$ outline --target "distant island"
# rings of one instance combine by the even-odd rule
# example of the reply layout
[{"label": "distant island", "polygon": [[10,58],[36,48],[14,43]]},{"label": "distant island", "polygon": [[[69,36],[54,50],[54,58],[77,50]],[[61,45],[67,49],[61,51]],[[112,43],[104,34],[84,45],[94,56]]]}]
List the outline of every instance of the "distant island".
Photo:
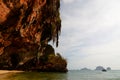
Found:
[{"label": "distant island", "polygon": [[83,70],[87,70],[87,71],[92,69],[89,69],[85,67],[85,68],[80,69]]},{"label": "distant island", "polygon": [[107,67],[107,70],[111,70],[111,68],[109,67]]},{"label": "distant island", "polygon": [[102,66],[97,66],[95,70],[98,70],[103,71],[101,70],[106,69]]},{"label": "distant island", "polygon": [[108,66],[106,69],[102,66],[97,66],[95,70],[106,71],[111,70],[110,66],[109,68]]}]

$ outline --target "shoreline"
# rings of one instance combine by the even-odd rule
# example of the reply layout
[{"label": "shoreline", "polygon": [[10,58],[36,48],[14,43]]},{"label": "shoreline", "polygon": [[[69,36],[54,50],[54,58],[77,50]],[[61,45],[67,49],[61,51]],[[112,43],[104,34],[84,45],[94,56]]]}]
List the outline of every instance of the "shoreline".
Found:
[{"label": "shoreline", "polygon": [[0,80],[4,79],[7,80],[8,80],[10,79],[5,79],[7,77],[12,74],[24,72],[24,71],[12,70],[0,70]]},{"label": "shoreline", "polygon": [[4,74],[13,73],[18,73],[23,72],[25,71],[13,70],[0,70],[0,75]]}]

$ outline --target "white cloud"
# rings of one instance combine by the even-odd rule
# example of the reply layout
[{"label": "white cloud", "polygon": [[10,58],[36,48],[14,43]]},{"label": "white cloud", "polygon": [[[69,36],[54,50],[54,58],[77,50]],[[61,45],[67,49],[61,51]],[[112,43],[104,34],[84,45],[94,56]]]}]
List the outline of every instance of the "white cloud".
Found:
[{"label": "white cloud", "polygon": [[58,48],[56,49],[58,53],[59,52],[63,54],[62,55],[68,59],[68,67],[71,68],[75,68],[84,67],[89,66],[87,67],[93,68],[98,65],[109,66],[114,68],[115,69],[120,69],[120,67],[116,67],[119,66],[120,66],[119,62],[120,60],[118,56],[120,56],[119,53],[120,55],[120,22],[119,24],[120,18],[120,4],[119,6],[120,0],[62,0],[65,2],[63,3],[68,3],[70,4],[61,4],[61,8],[62,28],[62,34],[60,38],[60,43]]}]

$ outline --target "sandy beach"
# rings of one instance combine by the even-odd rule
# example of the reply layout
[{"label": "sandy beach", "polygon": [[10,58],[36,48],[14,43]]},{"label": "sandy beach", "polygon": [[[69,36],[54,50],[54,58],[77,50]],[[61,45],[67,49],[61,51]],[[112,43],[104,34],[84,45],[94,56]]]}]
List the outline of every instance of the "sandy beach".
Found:
[{"label": "sandy beach", "polygon": [[0,75],[3,74],[12,73],[16,73],[23,72],[25,71],[21,71],[13,70],[0,70]]},{"label": "sandy beach", "polygon": [[2,79],[6,80],[8,79],[3,79],[10,75],[14,73],[16,73],[25,72],[23,71],[11,70],[0,70],[0,80]]}]

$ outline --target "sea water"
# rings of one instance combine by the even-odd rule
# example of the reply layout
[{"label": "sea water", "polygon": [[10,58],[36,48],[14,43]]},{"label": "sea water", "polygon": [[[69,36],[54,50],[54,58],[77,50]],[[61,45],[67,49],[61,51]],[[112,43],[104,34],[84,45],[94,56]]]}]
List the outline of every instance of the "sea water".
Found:
[{"label": "sea water", "polygon": [[120,71],[118,70],[113,70],[105,72],[99,71],[92,71],[78,70],[71,70],[66,73],[61,73],[47,72],[25,72],[13,74],[11,74],[1,79],[0,80],[120,80]]}]

